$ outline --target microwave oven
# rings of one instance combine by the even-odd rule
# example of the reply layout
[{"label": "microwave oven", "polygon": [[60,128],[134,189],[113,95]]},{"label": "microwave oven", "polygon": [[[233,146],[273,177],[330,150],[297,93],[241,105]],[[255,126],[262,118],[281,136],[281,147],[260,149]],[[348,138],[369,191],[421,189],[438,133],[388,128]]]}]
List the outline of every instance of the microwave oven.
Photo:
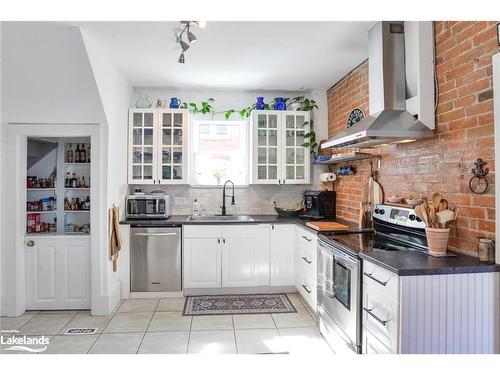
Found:
[{"label": "microwave oven", "polygon": [[131,195],[126,197],[126,217],[137,219],[145,218],[149,219],[153,218],[166,219],[170,217],[170,195]]}]

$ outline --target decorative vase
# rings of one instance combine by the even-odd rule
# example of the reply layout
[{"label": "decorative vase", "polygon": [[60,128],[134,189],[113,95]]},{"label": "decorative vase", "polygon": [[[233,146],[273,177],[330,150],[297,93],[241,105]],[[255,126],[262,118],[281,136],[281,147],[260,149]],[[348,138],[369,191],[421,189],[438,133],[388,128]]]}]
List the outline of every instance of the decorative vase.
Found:
[{"label": "decorative vase", "polygon": [[450,228],[443,229],[437,228],[429,228],[427,227],[425,228],[428,245],[430,255],[440,256],[444,256],[446,255],[449,237],[450,232]]},{"label": "decorative vase", "polygon": [[264,97],[257,97],[256,108],[257,110],[261,110],[265,109]]},{"label": "decorative vase", "polygon": [[149,108],[152,106],[153,102],[151,98],[146,94],[140,94],[138,99],[136,102],[136,108]]},{"label": "decorative vase", "polygon": [[480,261],[488,262],[490,261],[494,261],[494,254],[495,246],[493,240],[486,238],[479,238],[478,251],[478,257]]},{"label": "decorative vase", "polygon": [[180,99],[173,97],[170,102],[169,107],[172,109],[178,109],[180,107],[181,103]]},{"label": "decorative vase", "polygon": [[301,103],[291,103],[288,107],[288,109],[294,111],[298,111],[301,107]]},{"label": "decorative vase", "polygon": [[286,104],[283,97],[277,97],[274,106],[274,110],[286,110]]}]

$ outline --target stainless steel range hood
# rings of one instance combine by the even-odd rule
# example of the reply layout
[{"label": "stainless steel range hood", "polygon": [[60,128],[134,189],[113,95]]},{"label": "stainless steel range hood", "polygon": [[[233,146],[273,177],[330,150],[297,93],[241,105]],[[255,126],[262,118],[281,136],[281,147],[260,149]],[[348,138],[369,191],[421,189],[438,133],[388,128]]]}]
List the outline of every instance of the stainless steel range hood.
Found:
[{"label": "stainless steel range hood", "polygon": [[404,143],[426,138],[433,137],[433,131],[427,126],[406,110],[406,99],[407,92],[405,70],[405,49],[404,22],[379,22],[372,27],[369,32],[369,98],[370,114],[359,122],[322,144],[322,148],[339,147],[346,147],[369,148],[391,143]]}]

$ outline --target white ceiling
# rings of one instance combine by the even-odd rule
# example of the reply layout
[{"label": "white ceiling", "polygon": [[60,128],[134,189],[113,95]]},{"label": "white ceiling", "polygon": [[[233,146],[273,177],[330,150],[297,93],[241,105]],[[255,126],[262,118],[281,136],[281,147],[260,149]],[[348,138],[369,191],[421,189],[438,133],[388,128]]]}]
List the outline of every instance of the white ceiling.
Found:
[{"label": "white ceiling", "polygon": [[307,90],[328,88],[367,57],[367,31],[375,22],[213,22],[208,22],[205,29],[191,29],[198,39],[186,53],[186,64],[177,63],[180,52],[175,36],[179,26],[179,22],[104,22],[78,23],[82,28],[100,39],[111,60],[133,86],[155,86],[191,88],[196,87],[231,89]]}]

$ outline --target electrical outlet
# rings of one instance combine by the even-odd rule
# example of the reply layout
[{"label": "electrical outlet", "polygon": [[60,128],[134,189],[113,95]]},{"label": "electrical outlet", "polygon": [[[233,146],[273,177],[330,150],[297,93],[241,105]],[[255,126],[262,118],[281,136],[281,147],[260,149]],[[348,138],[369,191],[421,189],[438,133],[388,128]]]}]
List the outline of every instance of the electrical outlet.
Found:
[{"label": "electrical outlet", "polygon": [[175,197],[174,200],[174,205],[177,207],[186,207],[188,204],[188,199],[185,197]]}]

